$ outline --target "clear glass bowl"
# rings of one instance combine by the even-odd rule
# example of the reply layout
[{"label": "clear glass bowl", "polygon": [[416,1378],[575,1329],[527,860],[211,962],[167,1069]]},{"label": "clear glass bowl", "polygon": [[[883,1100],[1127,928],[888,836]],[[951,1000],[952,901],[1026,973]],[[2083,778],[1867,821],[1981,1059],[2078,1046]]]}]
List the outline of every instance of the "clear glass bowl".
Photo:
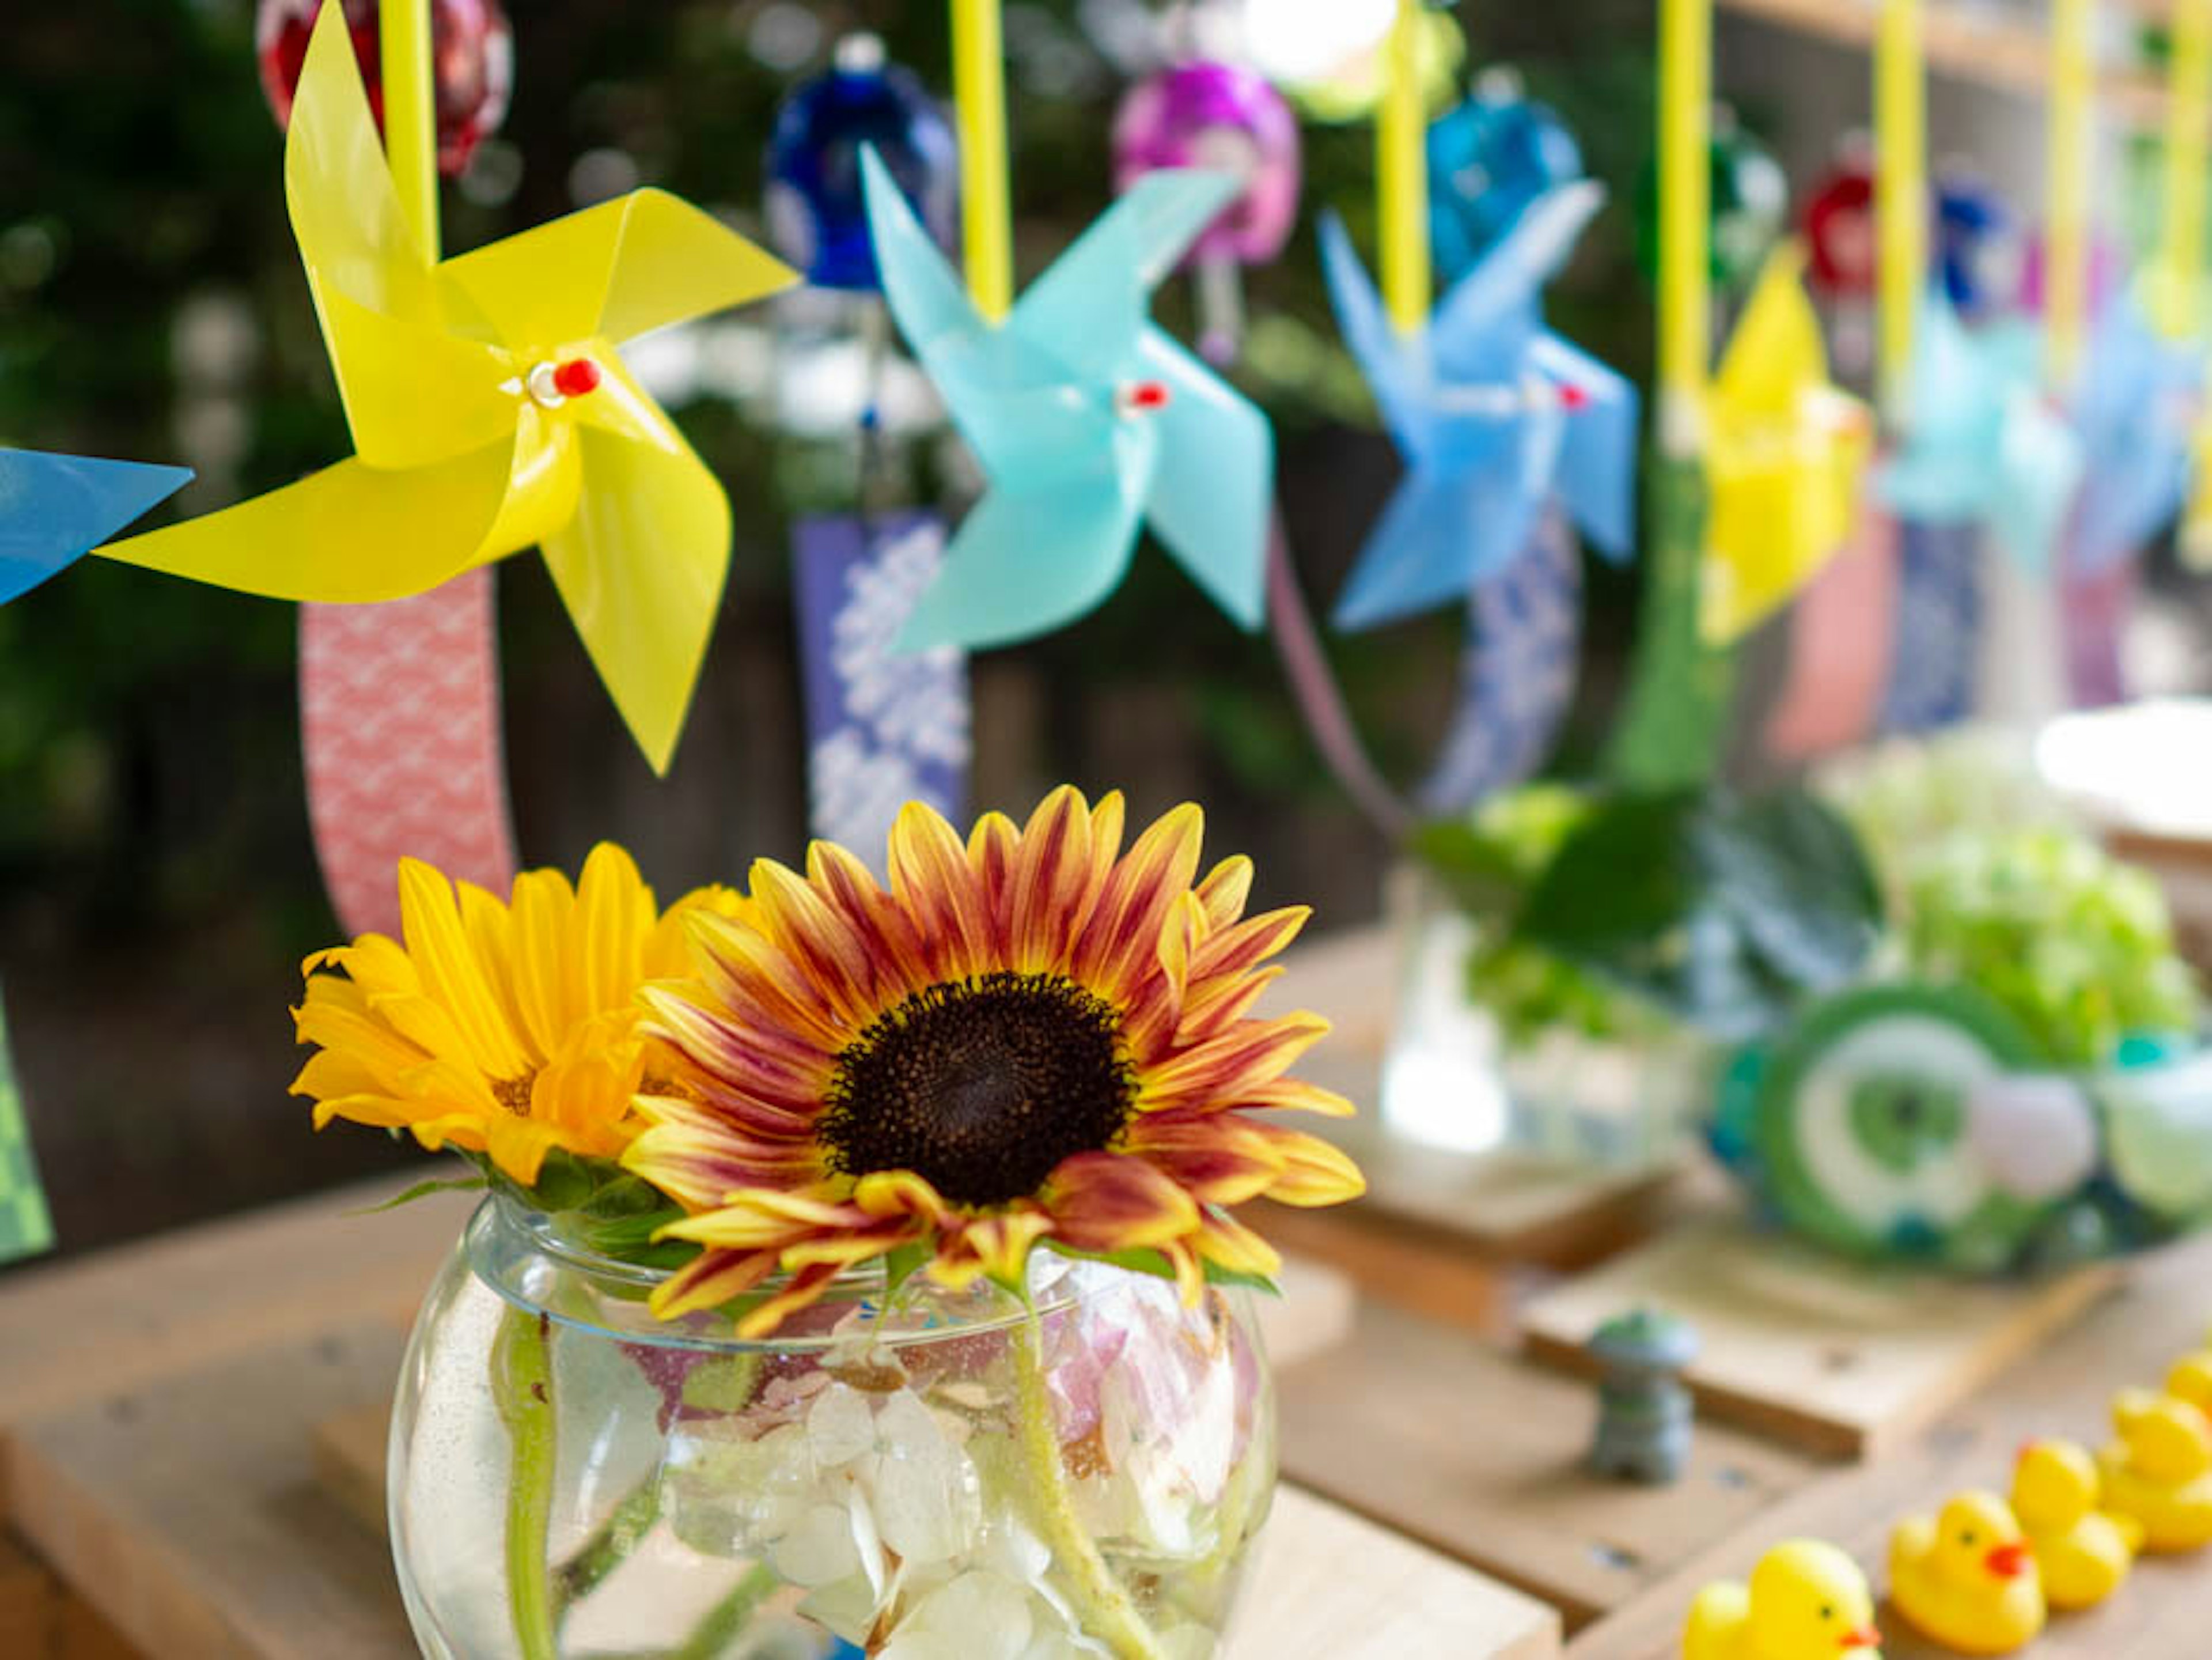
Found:
[{"label": "clear glass bowl", "polygon": [[884,1660],[1059,1660],[1099,1655],[1187,1660],[1216,1653],[1275,1484],[1275,1417],[1270,1380],[1247,1293],[1213,1288],[1188,1310],[1168,1282],[1116,1268],[1036,1254],[1028,1304],[988,1284],[952,1295],[915,1276],[888,1299],[880,1269],[849,1275],[769,1341],[737,1341],[726,1317],[659,1323],[646,1309],[653,1272],[576,1251],[543,1218],[497,1197],[480,1207],[420,1312],[403,1368],[389,1450],[390,1524],[399,1579],[417,1640],[431,1660],[870,1656]]}]

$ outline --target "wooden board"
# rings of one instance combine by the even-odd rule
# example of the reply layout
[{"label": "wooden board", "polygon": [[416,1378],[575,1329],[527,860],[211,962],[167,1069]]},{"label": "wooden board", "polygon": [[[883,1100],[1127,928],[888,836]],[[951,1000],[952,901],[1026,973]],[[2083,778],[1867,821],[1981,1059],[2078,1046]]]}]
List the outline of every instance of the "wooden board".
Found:
[{"label": "wooden board", "polygon": [[1856,1265],[1734,1219],[1717,1219],[1680,1229],[1544,1293],[1522,1311],[1522,1331],[1533,1356],[1582,1373],[1591,1370],[1583,1346],[1606,1317],[1643,1304],[1668,1309],[1697,1327],[1702,1350],[1688,1377],[1705,1410],[1833,1457],[1875,1457],[2074,1319],[2115,1283],[2118,1269],[2104,1263],[2043,1280],[1990,1282],[1922,1271]]},{"label": "wooden board", "polygon": [[[1677,1660],[1681,1618],[1698,1586],[1714,1578],[1742,1578],[1769,1544],[1790,1536],[1826,1537],[1850,1550],[1878,1578],[1889,1528],[1902,1514],[1937,1505],[1963,1486],[2004,1487],[2018,1443],[2037,1435],[2064,1435],[2093,1445],[2106,1437],[2106,1402],[2120,1387],[2155,1382],[2175,1356],[2199,1344],[2212,1317],[2212,1240],[2203,1240],[2131,1266],[2119,1291],[2087,1310],[2077,1323],[2021,1359],[1989,1389],[1972,1393],[1931,1427],[1908,1438],[1881,1461],[1843,1469],[1794,1493],[1734,1538],[1700,1552],[1622,1610],[1581,1635],[1569,1651],[1572,1660]],[[2057,1620],[2030,1651],[2036,1660],[2203,1660],[2212,1625],[2212,1554],[2146,1560],[2118,1596],[2099,1609]],[[1936,1660],[1944,1652],[1911,1636],[1887,1608],[1882,1616],[1888,1660]]]},{"label": "wooden board", "polygon": [[1364,1304],[1352,1341],[1279,1376],[1285,1471],[1297,1481],[1563,1608],[1571,1628],[1627,1602],[1698,1550],[1732,1534],[1818,1473],[1810,1459],[1723,1426],[1700,1426],[1688,1472],[1677,1485],[1653,1489],[1597,1480],[1581,1469],[1596,1411],[1594,1392],[1586,1383],[1534,1366],[1474,1340],[1371,1304]]},{"label": "wooden board", "polygon": [[72,1592],[43,1564],[29,1555],[8,1535],[0,1533],[0,1654],[14,1660],[143,1660],[140,1651],[131,1645],[100,1616]]},{"label": "wooden board", "polygon": [[[1294,1486],[1280,1488],[1227,1660],[1335,1660],[1346,1656],[1432,1657],[1440,1660],[1548,1660],[1560,1652],[1560,1620],[1553,1609]],[[376,1537],[384,1536],[384,1450],[389,1414],[380,1404],[338,1414],[316,1428],[316,1468],[339,1503]]]}]

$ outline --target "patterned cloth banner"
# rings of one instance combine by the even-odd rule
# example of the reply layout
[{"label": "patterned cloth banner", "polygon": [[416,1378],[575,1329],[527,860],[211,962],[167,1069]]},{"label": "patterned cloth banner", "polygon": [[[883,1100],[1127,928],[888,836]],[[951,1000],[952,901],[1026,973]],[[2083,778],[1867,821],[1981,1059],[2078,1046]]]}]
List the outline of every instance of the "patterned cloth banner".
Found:
[{"label": "patterned cloth banner", "polygon": [[965,653],[949,646],[899,654],[894,643],[942,565],[946,536],[942,521],[930,514],[911,513],[881,518],[830,517],[802,520],[794,529],[794,586],[809,742],[810,816],[814,835],[864,852],[880,849],[902,805],[920,799],[955,820],[964,816],[972,750],[970,704]]},{"label": "patterned cloth banner", "polygon": [[471,570],[424,594],[383,604],[303,604],[300,628],[301,709],[309,810],[319,860],[333,907],[348,933],[400,932],[395,868],[402,856],[419,857],[455,877],[505,894],[516,864],[503,751],[493,575],[489,567]]},{"label": "patterned cloth banner", "polygon": [[1460,702],[1436,768],[1418,794],[1423,811],[1441,817],[1461,812],[1487,795],[1522,782],[1544,764],[1573,700],[1582,647],[1583,587],[1579,555],[1556,510],[1545,515],[1528,548],[1501,573],[1473,587],[1468,601],[1469,640],[1462,661]]},{"label": "patterned cloth banner", "polygon": [[2113,561],[2090,573],[2073,569],[2073,560],[2060,588],[2060,618],[2070,700],[2073,707],[2085,708],[2106,707],[2126,700],[2129,692],[2122,652],[2125,626],[2139,591],[2142,562],[2140,555]]},{"label": "patterned cloth banner", "polygon": [[1899,522],[1893,653],[1878,723],[1882,733],[1922,733],[1962,721],[1974,711],[1984,619],[1980,527],[1971,522],[1941,525],[1905,519]]},{"label": "patterned cloth banner", "polygon": [[1787,675],[1765,729],[1765,747],[1778,760],[1802,761],[1858,743],[1867,737],[1881,714],[1886,690],[1892,681],[1899,600],[1899,528],[1894,518],[1870,502],[1863,508],[1854,541],[1799,593],[1790,617]]},{"label": "patterned cloth banner", "polygon": [[11,1062],[4,1011],[0,1008],[0,1263],[45,1251],[55,1242],[51,1217],[30,1141],[27,1116]]}]

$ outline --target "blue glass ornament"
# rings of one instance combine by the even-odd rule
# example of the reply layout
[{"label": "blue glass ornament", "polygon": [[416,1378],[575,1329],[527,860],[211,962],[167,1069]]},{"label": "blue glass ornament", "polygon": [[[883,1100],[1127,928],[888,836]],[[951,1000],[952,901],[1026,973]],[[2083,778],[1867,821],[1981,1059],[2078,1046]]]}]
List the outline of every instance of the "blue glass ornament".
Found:
[{"label": "blue glass ornament", "polygon": [[2017,299],[2024,264],[2018,225],[2008,208],[1986,180],[1977,175],[1951,169],[1936,180],[1936,258],[1944,291],[1955,310],[1971,320],[2008,307]]},{"label": "blue glass ornament", "polygon": [[957,158],[954,134],[939,105],[910,71],[885,61],[880,40],[861,33],[840,41],[830,71],[797,87],[778,112],[769,150],[768,219],[771,241],[816,287],[872,292],[881,289],[864,200],[860,158],[864,148],[873,146],[932,238],[949,250],[955,234],[957,203]]},{"label": "blue glass ornament", "polygon": [[1427,140],[1431,241],[1437,277],[1447,286],[1461,278],[1508,232],[1528,207],[1548,192],[1584,176],[1579,145],[1553,108],[1522,95],[1516,76],[1494,73],[1482,77],[1472,96],[1430,126]]}]

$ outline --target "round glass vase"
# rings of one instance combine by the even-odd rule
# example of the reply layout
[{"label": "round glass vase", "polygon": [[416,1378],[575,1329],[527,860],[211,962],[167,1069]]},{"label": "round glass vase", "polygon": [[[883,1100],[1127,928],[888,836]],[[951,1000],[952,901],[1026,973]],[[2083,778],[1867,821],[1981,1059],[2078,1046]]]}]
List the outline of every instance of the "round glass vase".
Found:
[{"label": "round glass vase", "polygon": [[416,1639],[431,1660],[880,1657],[880,1660],[1057,1660],[1099,1656],[1187,1660],[1217,1653],[1276,1481],[1272,1386],[1248,1293],[1212,1286],[1188,1309],[1168,1281],[1104,1264],[1035,1254],[1027,1302],[988,1283],[952,1294],[917,1273],[890,1295],[881,1266],[851,1273],[767,1341],[737,1341],[728,1314],[660,1323],[647,1310],[655,1272],[577,1250],[543,1217],[497,1196],[481,1205],[419,1313],[399,1379],[389,1456],[389,1520],[398,1574]]}]

